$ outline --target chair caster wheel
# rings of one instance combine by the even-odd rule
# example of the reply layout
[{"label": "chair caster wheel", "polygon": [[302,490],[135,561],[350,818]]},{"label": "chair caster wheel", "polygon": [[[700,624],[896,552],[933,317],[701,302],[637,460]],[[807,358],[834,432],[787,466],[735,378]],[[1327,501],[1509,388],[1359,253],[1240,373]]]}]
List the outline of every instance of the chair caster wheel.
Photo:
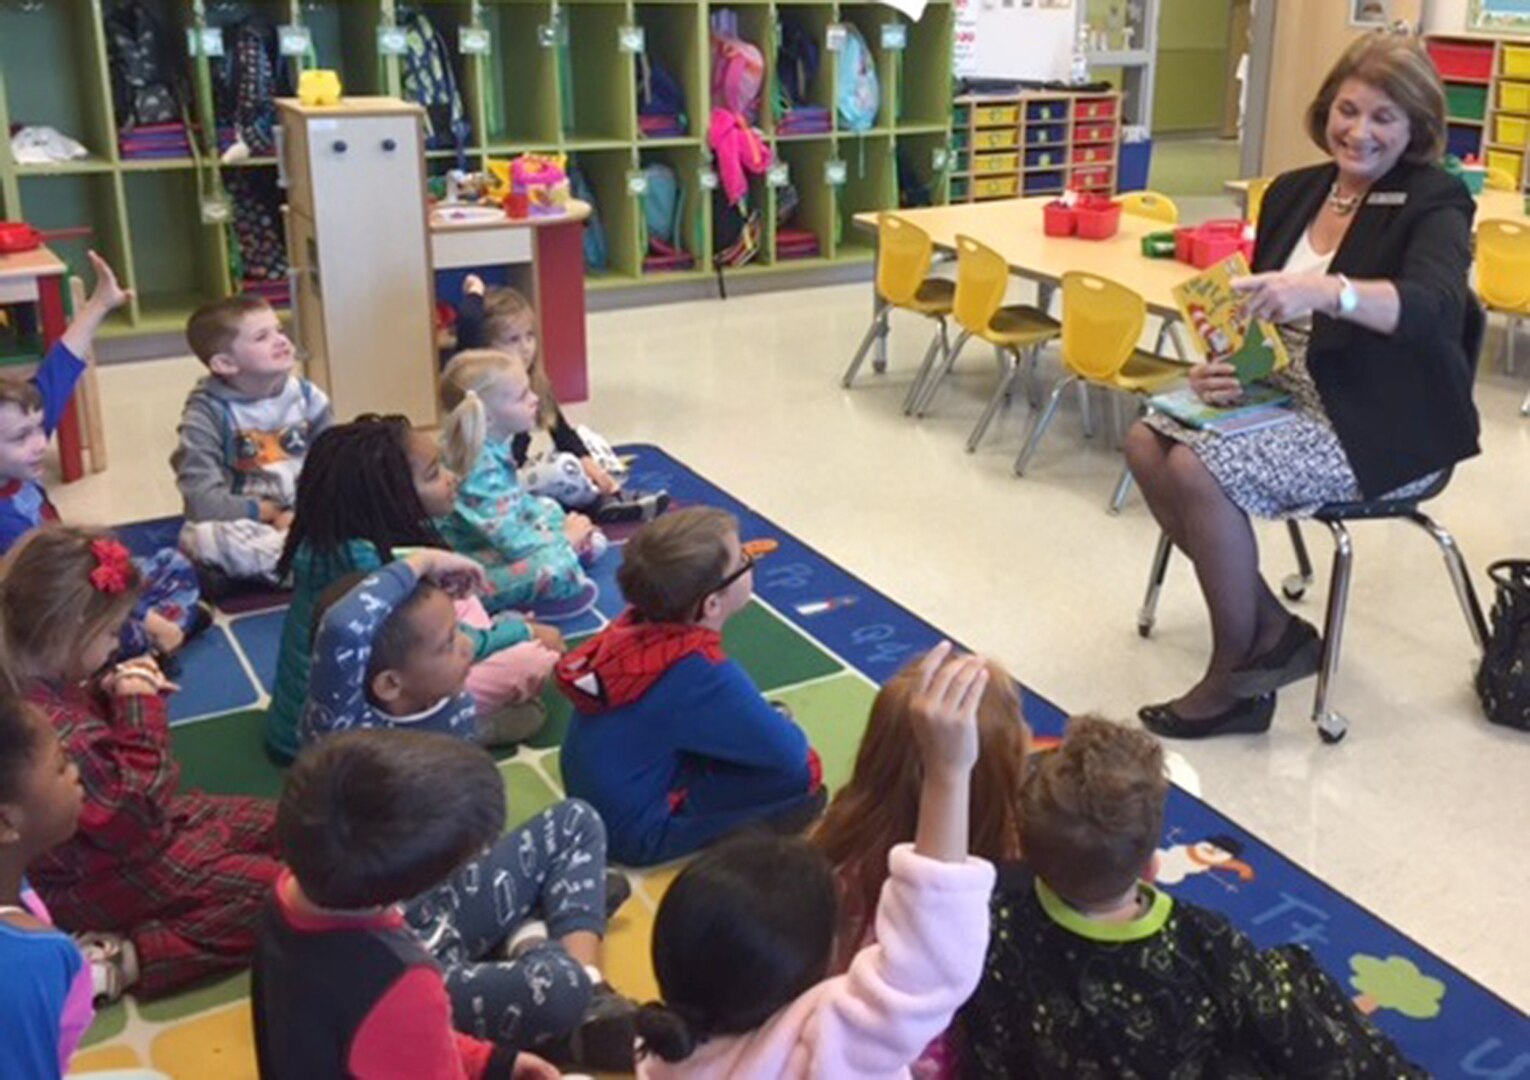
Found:
[{"label": "chair caster wheel", "polygon": [[1299,601],[1304,597],[1308,582],[1299,575],[1291,575],[1282,580],[1281,591],[1285,598],[1294,602]]},{"label": "chair caster wheel", "polygon": [[1331,711],[1316,719],[1317,728],[1321,739],[1325,744],[1334,745],[1342,741],[1347,733],[1347,722],[1343,716]]},{"label": "chair caster wheel", "polygon": [[872,366],[873,372],[879,375],[886,373],[887,367],[887,363],[884,361],[873,361]]},{"label": "chair caster wheel", "polygon": [[1153,627],[1153,621],[1143,621],[1139,620],[1137,627],[1137,631],[1140,637],[1146,639],[1150,637]]}]

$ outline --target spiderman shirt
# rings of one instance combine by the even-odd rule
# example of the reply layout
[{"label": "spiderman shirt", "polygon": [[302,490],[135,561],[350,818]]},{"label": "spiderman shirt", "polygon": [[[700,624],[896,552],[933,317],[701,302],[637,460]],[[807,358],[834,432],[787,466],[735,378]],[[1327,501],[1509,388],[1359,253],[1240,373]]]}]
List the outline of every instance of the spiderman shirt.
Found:
[{"label": "spiderman shirt", "polygon": [[818,760],[801,728],[765,700],[744,670],[725,655],[719,632],[689,624],[643,622],[630,610],[594,638],[563,658],[556,671],[559,687],[577,710],[562,751],[562,770],[569,794],[590,801],[605,819],[612,859],[631,865],[647,865],[679,857],[749,823],[786,815],[814,798],[822,780]]}]

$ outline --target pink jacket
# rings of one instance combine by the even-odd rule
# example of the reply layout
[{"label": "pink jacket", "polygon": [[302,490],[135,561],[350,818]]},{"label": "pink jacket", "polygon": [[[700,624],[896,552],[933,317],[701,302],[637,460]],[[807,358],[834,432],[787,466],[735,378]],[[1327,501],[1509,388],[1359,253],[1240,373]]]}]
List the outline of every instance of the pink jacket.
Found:
[{"label": "pink jacket", "polygon": [[749,193],[746,171],[762,176],[772,163],[771,149],[759,132],[752,128],[742,114],[714,107],[708,133],[708,141],[713,151],[722,188],[730,204],[736,204]]},{"label": "pink jacket", "polygon": [[640,1057],[636,1075],[643,1080],[734,1078],[838,1080],[909,1077],[909,1066],[974,991],[981,974],[989,937],[989,900],[996,875],[991,864],[975,858],[958,865],[924,858],[907,843],[893,848],[876,918],[876,944],[859,951],[846,974],[822,981],[782,1009],[760,1028],[745,1035],[714,1038],[702,1044],[689,1059],[672,1065],[655,1056]]}]

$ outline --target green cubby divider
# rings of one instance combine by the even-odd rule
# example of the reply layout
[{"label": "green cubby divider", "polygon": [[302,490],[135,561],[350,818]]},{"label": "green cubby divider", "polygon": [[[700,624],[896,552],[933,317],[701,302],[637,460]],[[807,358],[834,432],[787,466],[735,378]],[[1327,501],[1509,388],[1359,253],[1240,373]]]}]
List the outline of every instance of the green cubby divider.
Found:
[{"label": "green cubby divider", "polygon": [[485,120],[481,143],[494,151],[520,150],[529,145],[556,145],[560,137],[557,49],[541,44],[539,28],[549,23],[552,15],[552,4],[535,0],[531,2],[493,3],[483,8],[485,26],[490,30],[493,52],[480,63]]},{"label": "green cubby divider", "polygon": [[840,199],[841,221],[840,236],[835,248],[835,254],[859,258],[869,258],[874,250],[870,235],[854,228],[851,220],[855,214],[896,206],[898,194],[893,139],[887,134],[849,137],[842,135],[837,139],[838,153],[847,166],[847,180]]},{"label": "green cubby divider", "polygon": [[377,51],[377,29],[382,24],[383,8],[379,3],[358,3],[354,0],[289,0],[293,7],[292,18],[309,29],[313,53],[312,61],[302,60],[298,66],[337,70],[346,94],[371,95],[389,92],[388,74],[384,60]]},{"label": "green cubby divider", "polygon": [[[687,139],[705,137],[709,100],[710,52],[704,6],[678,3],[639,3],[634,8],[636,24],[644,30],[646,59],[652,65],[659,65],[674,78],[683,90]],[[634,109],[638,105],[634,75]],[[646,141],[639,130],[637,136],[640,143]],[[641,62],[634,56],[635,65]]]},{"label": "green cubby divider", "polygon": [[627,176],[636,166],[631,148],[586,150],[574,154],[572,159],[581,169],[592,191],[605,232],[609,266],[603,271],[591,272],[590,281],[596,284],[635,279],[641,271],[639,208],[636,199],[627,192]]},{"label": "green cubby divider", "polygon": [[[48,241],[48,247],[69,266],[71,273],[88,277],[87,250],[95,249],[115,268],[126,287],[135,288],[139,285],[129,253],[131,249],[126,227],[122,187],[123,177],[109,172],[56,175],[26,175],[18,178],[19,217],[42,231],[81,227],[91,230],[88,236]],[[135,318],[136,305],[115,313],[108,325],[114,332],[126,329]]]},{"label": "green cubby divider", "polygon": [[779,190],[772,192],[771,211],[770,249],[773,262],[779,264],[805,261],[798,259],[781,259],[775,249],[776,231],[783,226],[810,230],[818,237],[820,258],[832,258],[836,218],[836,193],[826,182],[825,167],[834,156],[834,139],[830,134],[817,137],[779,141],[775,148],[777,159],[789,166],[789,180],[797,195],[797,208],[786,222],[778,221],[778,212],[781,204]]},{"label": "green cubby divider", "polygon": [[895,81],[897,58],[894,52],[883,48],[880,29],[884,23],[901,19],[896,10],[880,3],[870,2],[852,2],[839,5],[840,21],[859,30],[870,51],[878,80],[879,102],[878,112],[873,125],[873,130],[891,129],[896,123],[896,90]]},{"label": "green cubby divider", "polygon": [[931,3],[926,6],[923,16],[918,22],[909,24],[908,41],[902,65],[903,87],[901,125],[947,125],[951,123],[953,11],[949,3]]},{"label": "green cubby divider", "polygon": [[179,328],[190,309],[225,294],[227,275],[224,228],[204,226],[200,219],[198,175],[186,170],[128,172],[121,176],[128,235],[132,244],[132,262],[140,324],[158,330]]},{"label": "green cubby divider", "polygon": [[[35,7],[0,4],[0,78],[4,78],[10,125],[48,125],[83,144],[96,164],[116,161],[116,130],[104,60],[104,30],[97,0],[50,0]],[[57,171],[50,165],[15,165],[18,173]],[[0,135],[9,139],[9,129]]]},{"label": "green cubby divider", "polygon": [[[699,175],[703,161],[703,153],[699,147],[668,146],[641,149],[639,166],[646,167],[655,163],[665,165],[674,171],[682,198],[678,221],[678,246],[691,253],[695,261],[693,271],[704,272],[709,263],[710,243],[710,193],[701,189]],[[642,208],[639,204],[636,215],[639,222],[639,267],[642,268],[642,257],[647,254],[647,232]],[[661,271],[651,273],[644,271],[645,276],[672,277],[681,272]]]},{"label": "green cubby divider", "polygon": [[628,4],[617,2],[592,2],[565,5],[561,9],[568,24],[569,44],[565,54],[570,68],[566,75],[572,81],[572,116],[561,117],[565,141],[571,144],[634,143],[636,135],[636,102],[633,57],[619,47],[619,30],[630,23]]},{"label": "green cubby divider", "polygon": [[898,134],[894,141],[894,181],[898,188],[896,205],[901,208],[909,206],[902,184],[898,182],[898,162],[903,162],[905,167],[930,194],[932,205],[944,205],[948,200],[948,186],[950,167],[937,171],[933,164],[935,152],[939,149],[948,147],[949,137],[944,133],[931,132],[911,134]]}]

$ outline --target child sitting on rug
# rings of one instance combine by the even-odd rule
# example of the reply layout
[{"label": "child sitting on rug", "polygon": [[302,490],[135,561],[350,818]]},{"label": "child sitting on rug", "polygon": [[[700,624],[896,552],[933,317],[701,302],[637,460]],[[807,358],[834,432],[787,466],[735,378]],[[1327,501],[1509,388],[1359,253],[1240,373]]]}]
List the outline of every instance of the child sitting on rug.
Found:
[{"label": "child sitting on rug", "polygon": [[[452,597],[469,595],[487,585],[480,566],[469,558],[438,549],[422,549],[370,572],[349,574],[332,585],[319,600],[308,697],[299,725],[299,738],[304,745],[342,730],[397,727],[436,732],[492,746],[522,740],[541,727],[542,712],[527,713],[534,723],[512,732],[480,715],[466,684],[473,658],[473,644],[462,631]],[[530,674],[538,690],[542,675]]]},{"label": "child sitting on rug", "polygon": [[599,817],[585,804],[564,800],[504,835],[506,800],[501,773],[481,749],[432,733],[383,730],[340,733],[307,749],[287,774],[276,822],[289,871],[278,880],[260,930],[251,992],[259,1073],[268,1077],[510,1077],[552,1078],[560,1074],[531,1052],[589,1069],[629,1072],[633,1059],[633,1005],[606,987],[598,968],[600,941],[614,897],[607,895],[604,835]]},{"label": "child sitting on rug", "polygon": [[[647,521],[662,513],[670,501],[667,492],[626,491],[599,460],[586,439],[605,447],[589,430],[575,430],[564,417],[540,358],[536,313],[522,292],[508,287],[487,288],[480,277],[470,274],[463,281],[463,297],[456,325],[456,350],[488,348],[522,359],[538,402],[535,429],[515,435],[511,442],[511,458],[523,486],[533,494],[551,498],[567,509],[587,511],[597,525]],[[533,439],[545,435],[551,438],[551,450],[533,448]]]},{"label": "child sitting on rug", "polygon": [[494,350],[472,350],[456,354],[441,375],[440,392],[444,412],[443,445],[445,464],[461,478],[454,510],[442,523],[442,530],[453,549],[478,559],[489,573],[492,594],[484,603],[492,611],[515,607],[551,620],[569,619],[592,607],[599,591],[583,570],[607,550],[607,540],[585,514],[564,512],[555,501],[531,494],[521,487],[512,457],[511,441],[534,428],[539,404],[522,359]]},{"label": "child sitting on rug", "polygon": [[783,830],[800,831],[819,815],[826,800],[818,758],[800,727],[763,697],[746,672],[723,652],[722,627],[750,601],[753,559],[740,548],[737,519],[720,509],[687,507],[646,524],[626,543],[617,580],[630,607],[611,625],[562,659],[556,672],[559,687],[577,711],[563,745],[561,764],[568,791],[595,804],[607,824],[615,857],[624,864],[645,865],[680,857],[753,822],[768,822]]},{"label": "child sitting on rug", "polygon": [[[395,549],[448,546],[431,520],[452,512],[457,486],[456,476],[442,467],[436,440],[412,429],[405,418],[366,416],[325,431],[315,442],[299,482],[297,510],[278,571],[290,576],[294,587],[282,634],[276,681],[267,718],[266,745],[278,759],[289,760],[298,750],[297,726],[307,697],[312,653],[315,603],[336,581],[350,574],[371,572],[394,560]],[[543,720],[540,691],[564,642],[559,631],[509,614],[492,621],[476,596],[458,602],[458,616],[474,650],[467,686],[486,722],[502,724],[504,739],[536,730]]]},{"label": "child sitting on rug", "polygon": [[656,914],[652,952],[663,1004],[645,1005],[638,1016],[639,1078],[824,1077],[909,1077],[909,1065],[946,1025],[977,983],[989,934],[986,912],[995,877],[992,864],[968,855],[970,774],[980,752],[976,712],[989,673],[980,657],[949,658],[942,648],[924,658],[909,706],[921,773],[919,809],[913,842],[892,847],[876,913],[876,943],[859,950],[846,973],[829,977],[837,921],[836,882],[824,856],[803,840],[759,834],[736,837],[700,855],[670,886]]},{"label": "child sitting on rug", "polygon": [[210,373],[189,393],[178,429],[179,444],[171,458],[187,519],[180,542],[196,563],[227,579],[280,584],[278,565],[293,515],[297,481],[311,442],[332,422],[330,404],[322,390],[295,374],[295,348],[282,331],[278,316],[263,297],[239,295],[204,305],[192,314],[186,328],[188,344]]},{"label": "child sitting on rug", "polygon": [[[111,266],[93,251],[88,254],[96,278],[94,291],[58,341],[51,346],[31,381],[0,379],[0,555],[9,550],[27,531],[61,518],[40,481],[47,443],[70,404],[75,385],[87,367],[85,359],[97,331],[110,313],[130,301],[133,292],[121,288]],[[210,614],[201,604],[196,574],[183,554],[168,547],[138,562],[145,585],[132,617],[125,623],[119,651],[124,658],[155,650],[164,659],[210,623]]]},{"label": "child sitting on rug", "polygon": [[[874,943],[877,902],[887,878],[888,854],[895,845],[914,839],[922,778],[912,725],[914,718],[911,703],[921,683],[924,659],[910,662],[883,685],[874,701],[849,782],[836,795],[810,838],[834,868],[841,901],[833,973],[845,971],[861,948]],[[970,820],[971,853],[998,865],[1019,858],[1019,813],[1021,790],[1027,773],[1030,731],[1023,717],[1019,692],[1014,680],[997,661],[987,660],[988,681],[977,708],[979,755],[973,774]],[[917,1080],[935,1080],[960,1076],[955,1028],[933,1041],[910,1070]]]},{"label": "child sitting on rug", "polygon": [[93,973],[74,940],[53,928],[50,914],[23,877],[28,865],[75,834],[83,798],[78,769],[41,711],[23,702],[7,673],[0,672],[0,973],[0,1017],[4,1018],[5,1038],[0,1039],[0,1077],[59,1078],[67,1071],[69,1060],[92,1019]]},{"label": "child sitting on rug", "polygon": [[84,803],[76,836],[38,858],[29,870],[33,883],[63,928],[73,931],[105,931],[85,947],[116,970],[104,991],[110,998],[135,981],[139,997],[154,997],[246,965],[254,944],[253,921],[277,872],[272,803],[261,799],[211,796],[179,790],[179,767],[171,753],[166,694],[175,688],[146,656],[103,670],[137,598],[141,577],[123,545],[106,532],[50,524],[26,537],[8,556],[0,586],[0,623],[6,650],[29,700],[46,714],[80,771]]},{"label": "child sitting on rug", "polygon": [[1259,950],[1222,916],[1172,897],[1147,883],[1162,830],[1168,783],[1161,744],[1141,731],[1088,717],[1072,719],[1060,749],[1042,754],[1021,795],[1021,844],[1026,863],[1005,868],[994,900],[992,944],[981,986],[961,1014],[968,1075],[1056,1078],[1087,1076],[1312,1076],[1352,1078],[1424,1076],[1357,1012],[1345,991],[1298,945]]}]

